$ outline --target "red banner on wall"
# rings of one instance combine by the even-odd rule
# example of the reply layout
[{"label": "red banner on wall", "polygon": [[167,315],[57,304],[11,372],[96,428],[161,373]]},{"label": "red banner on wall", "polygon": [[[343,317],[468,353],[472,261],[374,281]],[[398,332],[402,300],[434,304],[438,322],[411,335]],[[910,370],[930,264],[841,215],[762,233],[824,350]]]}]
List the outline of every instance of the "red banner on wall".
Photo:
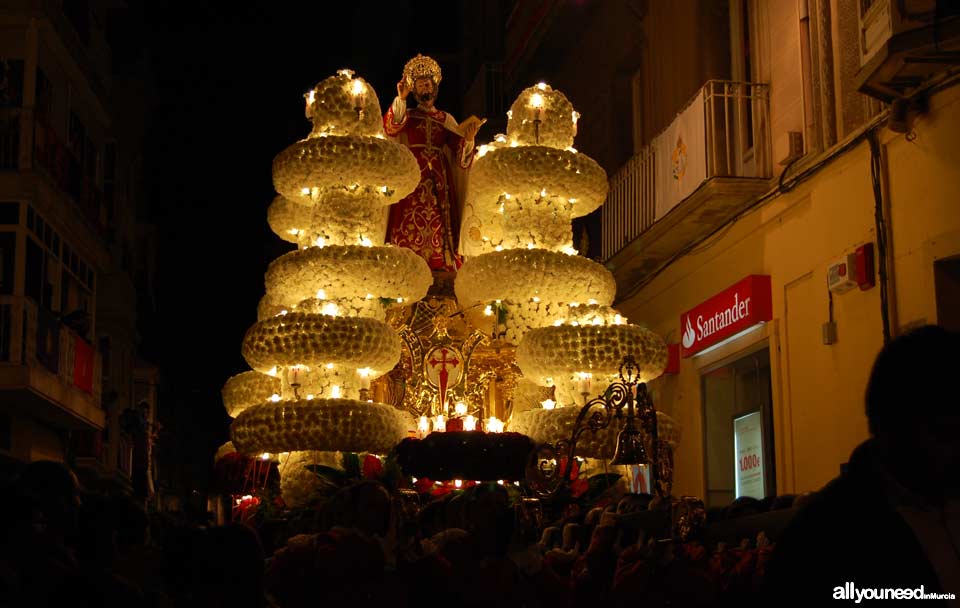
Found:
[{"label": "red banner on wall", "polygon": [[75,337],[74,352],[74,359],[73,382],[74,386],[88,393],[93,393],[94,359],[94,351],[92,345],[88,343],[83,339],[78,336]]},{"label": "red banner on wall", "polygon": [[772,319],[772,297],[770,276],[764,275],[750,275],[734,285],[715,295],[696,307],[681,315],[682,357],[687,358],[757,325]]}]

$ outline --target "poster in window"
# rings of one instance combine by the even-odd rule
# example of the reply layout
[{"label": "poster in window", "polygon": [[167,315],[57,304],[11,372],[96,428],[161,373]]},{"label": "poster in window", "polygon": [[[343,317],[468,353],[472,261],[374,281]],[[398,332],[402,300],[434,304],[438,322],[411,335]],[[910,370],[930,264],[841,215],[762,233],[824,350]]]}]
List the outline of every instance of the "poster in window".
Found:
[{"label": "poster in window", "polygon": [[760,411],[756,411],[734,418],[735,490],[735,498],[746,496],[762,499],[766,496],[764,465],[762,415]]}]

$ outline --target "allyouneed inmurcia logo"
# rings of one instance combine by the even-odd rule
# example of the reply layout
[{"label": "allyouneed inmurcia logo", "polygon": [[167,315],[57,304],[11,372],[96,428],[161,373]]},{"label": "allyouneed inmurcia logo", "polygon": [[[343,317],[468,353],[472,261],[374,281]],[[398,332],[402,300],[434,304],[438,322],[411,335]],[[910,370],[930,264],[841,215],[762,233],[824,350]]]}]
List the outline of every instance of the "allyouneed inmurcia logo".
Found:
[{"label": "allyouneed inmurcia logo", "polygon": [[915,589],[903,588],[857,588],[854,582],[847,582],[842,586],[838,586],[833,589],[833,600],[851,600],[858,604],[865,600],[892,600],[939,599],[953,600],[956,596],[952,593],[926,593],[923,585]]}]

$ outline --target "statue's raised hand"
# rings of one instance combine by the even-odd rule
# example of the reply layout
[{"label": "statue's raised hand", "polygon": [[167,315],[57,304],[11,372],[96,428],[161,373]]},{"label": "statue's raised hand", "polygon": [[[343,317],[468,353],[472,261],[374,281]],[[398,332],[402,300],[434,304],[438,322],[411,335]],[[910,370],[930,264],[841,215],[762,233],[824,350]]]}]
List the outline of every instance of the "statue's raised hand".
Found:
[{"label": "statue's raised hand", "polygon": [[401,79],[397,84],[397,94],[400,98],[405,100],[409,94],[411,90],[407,85],[406,79]]}]

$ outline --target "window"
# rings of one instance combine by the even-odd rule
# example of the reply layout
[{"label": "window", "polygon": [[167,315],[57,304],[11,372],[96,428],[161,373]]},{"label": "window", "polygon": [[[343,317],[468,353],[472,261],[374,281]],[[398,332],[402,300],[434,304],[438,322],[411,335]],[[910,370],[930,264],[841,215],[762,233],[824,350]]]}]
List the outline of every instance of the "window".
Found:
[{"label": "window", "polygon": [[12,295],[14,291],[15,265],[16,241],[16,232],[0,232],[0,295]]},{"label": "window", "polygon": [[110,378],[111,360],[111,340],[109,336],[101,336],[98,341],[98,350],[101,356],[102,382],[103,385],[108,384]]},{"label": "window", "polygon": [[45,125],[50,125],[53,111],[53,89],[52,85],[46,76],[42,69],[38,68],[37,73],[35,96],[35,115],[37,120]]},{"label": "window", "polygon": [[709,506],[726,506],[740,496],[751,496],[759,499],[776,494],[774,474],[772,407],[769,349],[764,348],[728,364],[722,364],[703,374],[701,380],[705,436],[704,447],[707,486],[706,501]]},{"label": "window", "polygon": [[9,225],[19,225],[19,202],[0,202],[0,224]]}]

